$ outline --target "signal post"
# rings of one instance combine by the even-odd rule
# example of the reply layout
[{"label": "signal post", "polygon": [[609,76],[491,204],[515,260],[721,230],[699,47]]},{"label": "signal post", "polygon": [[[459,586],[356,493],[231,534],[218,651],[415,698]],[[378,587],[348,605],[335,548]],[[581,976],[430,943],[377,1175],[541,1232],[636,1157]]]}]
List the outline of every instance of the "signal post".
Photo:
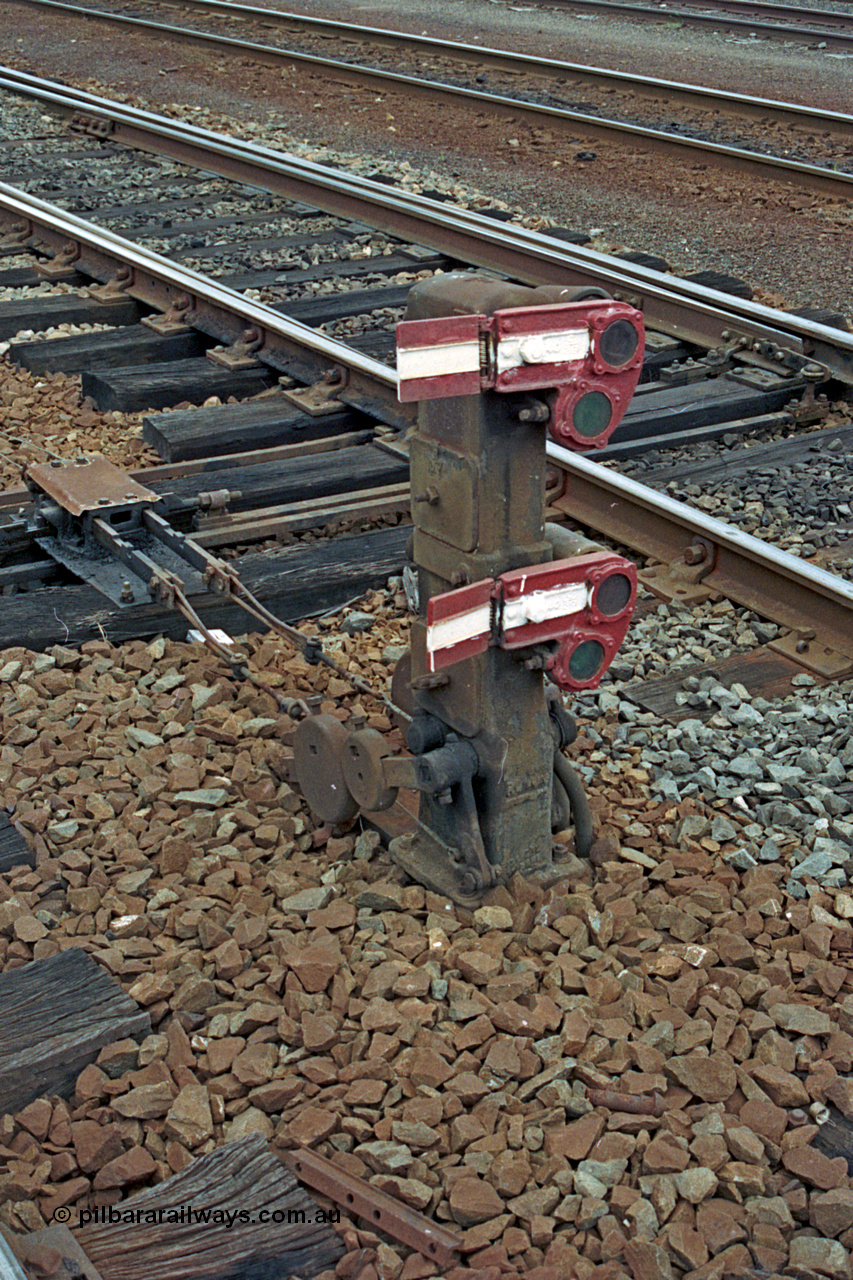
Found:
[{"label": "signal post", "polygon": [[414,561],[419,579],[419,615],[412,623],[410,688],[403,691],[412,717],[407,741],[412,757],[390,758],[378,733],[304,723],[294,739],[297,773],[310,802],[312,763],[334,743],[343,782],[356,807],[379,809],[393,803],[400,785],[420,791],[419,816],[412,832],[391,841],[391,855],[412,877],[461,903],[473,903],[491,884],[551,866],[553,829],[567,824],[573,787],[562,751],[574,732],[558,691],[595,687],[623,639],[635,604],[636,570],[630,562],[573,534],[556,549],[544,522],[546,428],[559,443],[585,451],[605,444],[631,399],[643,360],[642,317],[627,304],[557,288],[529,289],[469,273],[448,273],[415,286],[397,333],[399,399],[420,402],[417,427],[410,440]]}]

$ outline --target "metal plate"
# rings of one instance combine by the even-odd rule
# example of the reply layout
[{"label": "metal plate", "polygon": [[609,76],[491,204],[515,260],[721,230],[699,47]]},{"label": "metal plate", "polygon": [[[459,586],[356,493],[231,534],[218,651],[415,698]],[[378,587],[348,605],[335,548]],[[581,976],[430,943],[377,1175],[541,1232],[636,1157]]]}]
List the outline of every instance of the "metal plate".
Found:
[{"label": "metal plate", "polygon": [[348,821],[356,816],[359,807],[349,791],[343,772],[341,761],[343,746],[348,734],[341,722],[328,713],[308,717],[300,723],[294,735],[294,767],[296,778],[310,808],[327,822],[335,824]]},{"label": "metal plate", "polygon": [[[124,607],[151,603],[151,597],[146,584],[125,565],[113,557],[107,549],[90,541],[81,549],[75,548],[51,535],[35,538],[36,544],[54,560],[91,585],[115,604]],[[147,532],[136,530],[125,539],[162,569],[180,578],[189,596],[208,594],[208,585],[200,573]]]},{"label": "metal plate", "polygon": [[394,839],[389,843],[389,853],[393,861],[413,879],[462,906],[472,909],[481,904],[484,890],[473,893],[463,892],[461,864],[454,861],[455,852],[442,844],[428,828],[417,822],[413,832]]},{"label": "metal plate", "polygon": [[386,786],[382,765],[383,758],[392,754],[383,735],[374,729],[365,729],[348,734],[341,757],[342,771],[348,787],[355,801],[361,809],[380,812],[392,806],[397,798],[397,788]]},{"label": "metal plate", "polygon": [[419,530],[463,552],[471,552],[477,547],[478,538],[479,470],[474,460],[462,454],[415,435],[410,444],[412,510]]},{"label": "metal plate", "polygon": [[130,504],[153,504],[159,501],[159,495],[139,484],[128,474],[103,457],[98,456],[81,463],[72,462],[60,463],[54,462],[30,465],[26,476],[64,510],[77,517],[90,510],[103,510],[112,506],[126,506]]}]

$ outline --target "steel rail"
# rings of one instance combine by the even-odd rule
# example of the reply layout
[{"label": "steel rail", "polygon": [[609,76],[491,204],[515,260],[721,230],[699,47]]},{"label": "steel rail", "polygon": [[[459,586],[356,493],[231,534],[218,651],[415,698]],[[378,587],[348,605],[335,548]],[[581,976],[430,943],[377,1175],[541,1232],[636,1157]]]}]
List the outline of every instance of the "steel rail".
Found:
[{"label": "steel rail", "polygon": [[638,141],[656,152],[680,159],[694,154],[730,170],[766,180],[786,181],[800,187],[811,196],[817,191],[836,198],[853,198],[853,175],[824,167],[599,116],[392,72],[194,30],[149,22],[143,19],[65,4],[63,0],[18,0],[37,7],[66,12],[98,22],[106,22],[162,35],[177,42],[208,46],[277,66],[284,62],[306,66],[341,82],[382,92],[395,91],[444,107],[449,99],[470,107],[486,107],[491,114],[554,128],[562,126],[573,134],[579,129],[589,138],[625,145]]},{"label": "steel rail", "polygon": [[565,493],[550,504],[585,525],[644,555],[669,563],[678,562],[694,539],[713,544],[700,584],[801,634],[818,634],[820,642],[848,658],[853,671],[853,584],[822,569],[720,521],[558,445],[547,444],[548,459],[567,474]]},{"label": "steel rail", "polygon": [[[755,13],[770,17],[790,18],[794,23],[800,17],[848,32],[853,15],[832,10],[805,9],[801,7],[762,2],[761,0],[713,0],[715,9],[741,15]],[[350,24],[324,19],[316,19],[308,15],[277,10],[257,9],[248,4],[234,3],[229,0],[152,0],[152,2],[168,8],[222,11],[233,11],[235,16],[245,9],[251,13],[284,17],[295,22],[300,21],[311,27],[322,27],[359,33],[362,28]],[[638,7],[666,21],[674,10],[614,3],[612,7],[631,11]],[[566,0],[576,8],[583,7],[582,0]],[[382,34],[393,36],[401,33],[383,30]],[[689,6],[683,11],[689,16],[693,11]],[[710,17],[707,7],[703,16]],[[741,21],[749,22],[748,16]],[[549,7],[553,0],[548,0]]]},{"label": "steel rail", "polygon": [[[600,532],[657,559],[677,560],[687,545],[686,538],[711,540],[715,549],[713,563],[702,583],[799,632],[820,628],[820,640],[853,661],[853,586],[790,555],[561,447],[549,443],[547,457],[568,475],[566,490],[552,505]],[[217,283],[44,202],[0,183],[0,208],[17,231],[19,243],[59,250],[72,248],[80,270],[97,278],[116,279],[116,266],[129,269],[120,289],[163,310],[186,294],[190,299],[186,315],[208,332],[235,331],[250,323],[262,333],[264,358],[275,364],[293,364],[292,351],[304,348],[348,370],[354,379],[351,390],[383,407],[386,422],[397,377],[386,367]]]},{"label": "steel rail", "polygon": [[[620,0],[545,0],[549,8],[556,4],[574,9],[606,13],[613,16],[632,17],[661,22],[686,21],[698,26],[710,27],[714,31],[728,31],[737,34],[756,33],[787,40],[797,37],[849,49],[853,41],[849,28],[851,16],[843,14],[834,14],[828,18],[829,11],[821,10],[815,14],[802,10],[797,11],[807,17],[828,20],[828,27],[841,26],[842,30],[825,29],[795,25],[785,25],[742,17],[734,17],[721,13],[704,13],[688,8],[668,8],[664,10],[658,7],[620,2]],[[777,7],[752,5],[751,8],[761,8],[766,12]],[[724,0],[720,8],[728,7]],[[847,30],[843,30],[846,19]]]},{"label": "steel rail", "polygon": [[81,128],[136,148],[170,156],[185,163],[374,226],[407,242],[427,243],[457,261],[501,272],[526,284],[599,285],[643,309],[648,327],[705,347],[728,347],[757,363],[772,362],[790,352],[821,362],[839,379],[853,386],[853,334],[670,276],[517,226],[510,227],[459,206],[450,206],[286,154],[107,100],[0,66],[0,88],[20,93],[54,107],[66,118],[77,117]]},{"label": "steel rail", "polygon": [[[112,295],[131,297],[228,343],[240,342],[250,330],[252,351],[266,363],[305,381],[318,380],[330,366],[341,371],[339,398],[391,423],[408,426],[412,415],[396,403],[397,375],[381,363],[211,279],[42,200],[0,182],[0,229],[5,225],[12,244],[52,251],[61,261],[111,287]],[[104,295],[105,319],[109,317],[109,298]]]},{"label": "steel rail", "polygon": [[[745,97],[728,91],[494,48],[440,40],[417,34],[356,25],[221,0],[151,0],[154,5],[168,9],[195,9],[244,22],[259,22],[266,26],[303,27],[309,32],[359,43],[370,43],[396,52],[412,51],[500,71],[539,77],[567,77],[610,89],[620,87],[657,101],[663,93],[669,102],[701,107],[718,106],[744,117],[765,121],[770,114],[777,123],[825,128],[843,137],[853,136],[853,115],[758,97]],[[87,12],[97,13],[104,18],[117,20],[122,16],[83,6],[74,6],[55,0],[16,0],[24,4],[65,9],[78,16]]]}]

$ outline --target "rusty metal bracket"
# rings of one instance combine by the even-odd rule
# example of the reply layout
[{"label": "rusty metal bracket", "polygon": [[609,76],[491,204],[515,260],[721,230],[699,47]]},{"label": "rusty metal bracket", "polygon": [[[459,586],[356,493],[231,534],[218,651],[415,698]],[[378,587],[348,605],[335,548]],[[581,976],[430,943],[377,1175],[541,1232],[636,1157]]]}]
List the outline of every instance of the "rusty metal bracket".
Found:
[{"label": "rusty metal bracket", "polygon": [[168,336],[180,333],[189,332],[193,327],[189,320],[192,310],[192,301],[188,294],[182,294],[173,300],[169,310],[159,315],[142,317],[141,323],[162,336]]},{"label": "rusty metal bracket", "polygon": [[69,240],[53,258],[39,261],[34,264],[34,270],[41,276],[49,280],[58,280],[67,279],[77,274],[74,264],[79,260],[81,253],[81,244]]},{"label": "rusty metal bracket", "polygon": [[684,361],[661,367],[659,371],[660,382],[668,386],[685,385],[706,380],[709,374],[708,368],[704,363],[693,358],[689,358]]},{"label": "rusty metal bracket", "polygon": [[809,671],[832,680],[839,679],[853,673],[853,659],[822,643],[813,629],[804,628],[793,631],[769,643],[767,647],[791,659]]},{"label": "rusty metal bracket", "polygon": [[462,1240],[458,1234],[432,1221],[388,1194],[345,1172],[331,1161],[311,1151],[278,1152],[283,1162],[298,1179],[365,1221],[373,1228],[414,1249],[444,1269],[458,1264]]},{"label": "rusty metal bracket", "polygon": [[219,346],[209,349],[206,353],[207,359],[231,371],[243,370],[258,367],[261,363],[256,354],[263,344],[264,336],[261,330],[255,326],[246,329],[238,339],[229,346]]},{"label": "rusty metal bracket", "polygon": [[806,388],[799,401],[795,401],[786,406],[796,424],[803,425],[825,420],[829,416],[830,406],[828,396],[824,393],[817,395],[816,390],[819,383],[828,381],[831,375],[827,367],[816,362],[810,362],[800,372],[806,383]]},{"label": "rusty metal bracket", "polygon": [[110,136],[115,130],[115,121],[91,116],[83,112],[78,112],[73,115],[68,127],[75,132],[101,138]]},{"label": "rusty metal bracket", "polygon": [[90,286],[81,291],[82,296],[88,297],[106,306],[126,303],[129,295],[127,291],[133,282],[134,276],[133,270],[129,265],[119,264],[116,269],[114,276],[101,285]]},{"label": "rusty metal bracket", "polygon": [[655,596],[668,602],[675,600],[685,604],[699,604],[709,599],[718,597],[719,593],[703,585],[703,579],[713,570],[716,560],[716,548],[712,542],[702,537],[695,537],[692,543],[685,548],[682,559],[666,564],[650,565],[638,572],[638,578]]},{"label": "rusty metal bracket", "polygon": [[9,229],[0,239],[0,251],[12,252],[17,249],[27,247],[34,232],[33,224],[29,220],[13,224]]},{"label": "rusty metal bracket", "polygon": [[312,386],[294,389],[284,389],[283,395],[304,412],[312,416],[319,416],[340,411],[343,406],[337,398],[340,392],[347,386],[349,371],[336,367],[325,372],[321,380]]}]

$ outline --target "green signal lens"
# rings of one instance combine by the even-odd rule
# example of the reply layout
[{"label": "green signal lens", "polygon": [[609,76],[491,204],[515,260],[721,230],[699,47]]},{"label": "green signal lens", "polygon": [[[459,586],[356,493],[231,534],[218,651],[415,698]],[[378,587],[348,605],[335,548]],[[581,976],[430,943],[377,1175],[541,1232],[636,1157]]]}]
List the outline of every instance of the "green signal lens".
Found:
[{"label": "green signal lens", "polygon": [[572,415],[573,426],[578,435],[584,439],[593,439],[600,436],[608,429],[612,416],[612,405],[607,395],[600,391],[593,391],[585,394],[575,404]]},{"label": "green signal lens", "polygon": [[639,343],[639,337],[635,326],[625,319],[615,321],[603,330],[598,340],[598,350],[603,360],[613,368],[617,368],[629,362],[636,353]]},{"label": "green signal lens", "polygon": [[632,585],[630,580],[626,575],[619,573],[613,573],[602,581],[595,591],[594,604],[600,613],[608,617],[614,617],[622,612],[630,600],[632,591]]},{"label": "green signal lens", "polygon": [[569,674],[576,682],[585,682],[594,678],[603,665],[605,657],[605,651],[603,645],[597,640],[592,639],[581,642],[572,652],[568,665]]}]

